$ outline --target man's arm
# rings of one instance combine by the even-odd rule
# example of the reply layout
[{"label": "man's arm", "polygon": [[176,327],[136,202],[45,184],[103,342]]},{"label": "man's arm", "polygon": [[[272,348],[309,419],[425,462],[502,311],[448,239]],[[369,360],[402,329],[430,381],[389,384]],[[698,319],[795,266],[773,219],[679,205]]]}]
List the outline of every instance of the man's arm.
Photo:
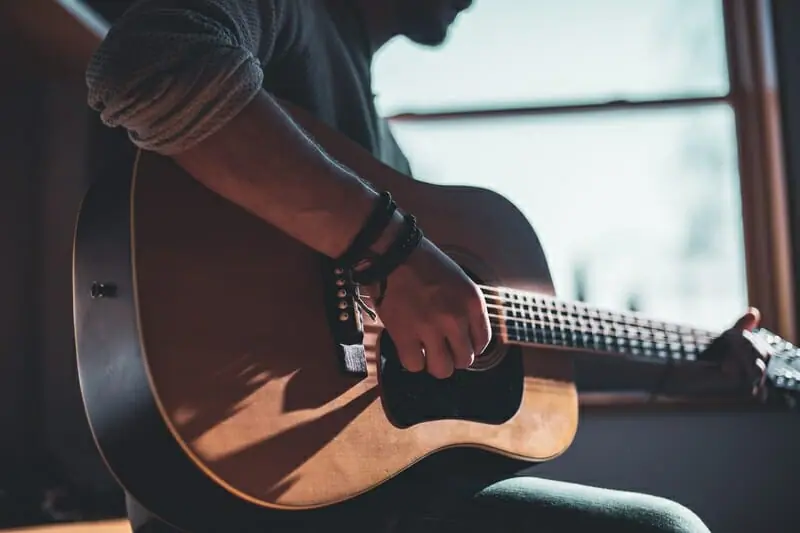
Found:
[{"label": "man's arm", "polygon": [[[377,197],[377,193],[349,170],[338,164],[319,148],[303,133],[289,116],[266,92],[261,91],[245,109],[211,137],[192,148],[174,156],[180,164],[206,186],[284,231],[314,249],[331,257],[340,256],[364,223]],[[401,223],[400,215],[396,214],[396,222],[386,236],[393,234]],[[388,244],[385,237],[376,245],[383,249]]]},{"label": "man's arm", "polygon": [[[146,0],[112,29],[89,68],[90,102],[109,124],[125,126],[138,146],[172,156],[201,183],[320,252],[335,257],[345,251],[371,210],[377,194],[350,171],[337,164],[311,141],[271,97],[261,90],[256,50],[270,50],[280,26],[280,8],[298,9],[305,4],[294,0]],[[446,378],[457,368],[466,368],[490,341],[491,331],[486,304],[479,289],[454,262],[425,238],[404,263],[391,272],[388,292],[379,310],[383,324],[391,334],[401,363],[411,371],[427,370],[433,376]],[[388,231],[376,248],[380,251],[403,221],[396,211],[393,230]],[[253,43],[253,35],[261,36],[258,44]]]},{"label": "man's arm", "polygon": [[142,148],[173,157],[198,181],[321,253],[334,257],[344,251],[367,217],[378,194],[349,170],[336,163],[316,145],[261,87],[263,76],[258,56],[260,51],[269,59],[288,8],[296,10],[298,5],[279,0],[145,0],[126,13],[111,31],[95,55],[88,69],[89,101],[108,125],[126,127],[133,142]]}]

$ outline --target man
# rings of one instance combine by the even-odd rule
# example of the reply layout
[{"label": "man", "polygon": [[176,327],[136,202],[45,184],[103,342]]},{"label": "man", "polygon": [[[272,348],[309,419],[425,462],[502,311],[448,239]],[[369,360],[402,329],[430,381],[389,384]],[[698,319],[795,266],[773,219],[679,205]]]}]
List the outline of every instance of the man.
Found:
[{"label": "man", "polygon": [[[454,19],[471,5],[471,0],[141,0],[116,22],[88,69],[89,100],[107,125],[125,127],[136,146],[171,156],[201,183],[323,254],[338,258],[364,224],[378,196],[366,183],[370,176],[358,176],[333,162],[284,112],[277,100],[294,103],[362,145],[375,156],[401,172],[410,174],[408,163],[373,107],[370,76],[372,55],[390,39],[401,34],[425,46],[442,44]],[[693,512],[665,499],[524,477],[508,477],[508,471],[479,472],[474,464],[467,473],[462,466],[451,478],[436,481],[422,474],[406,479],[404,487],[374,491],[359,508],[333,513],[325,524],[298,523],[297,530],[320,530],[324,527],[385,531],[420,531],[427,526],[437,531],[544,531],[558,533],[606,528],[619,532],[701,533],[709,530]],[[476,286],[432,242],[425,240],[392,275],[380,313],[406,368],[444,378],[469,365],[491,339],[485,302]],[[129,501],[129,515],[137,531],[174,531]],[[373,250],[383,252],[403,223],[399,212]],[[748,313],[735,327],[754,327],[758,315]]]}]

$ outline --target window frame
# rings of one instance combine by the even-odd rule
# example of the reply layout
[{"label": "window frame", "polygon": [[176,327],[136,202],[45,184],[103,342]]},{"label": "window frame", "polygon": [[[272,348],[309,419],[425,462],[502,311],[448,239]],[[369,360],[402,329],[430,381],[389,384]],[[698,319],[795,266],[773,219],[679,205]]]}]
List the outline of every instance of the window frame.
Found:
[{"label": "window frame", "polygon": [[[780,113],[780,98],[775,70],[775,48],[771,18],[771,0],[721,0],[729,81],[729,93],[719,96],[631,100],[551,106],[544,105],[522,107],[398,113],[386,117],[389,123],[413,122],[418,123],[531,116],[555,116],[576,113],[609,112],[632,110],[671,109],[725,103],[732,109],[735,121],[747,294],[749,304],[761,310],[762,324],[792,342],[796,342],[796,317],[790,230]],[[638,389],[581,391],[581,405],[588,407],[615,408],[649,405],[706,407],[743,403],[713,394],[701,397],[651,394],[653,382],[643,370]]]}]

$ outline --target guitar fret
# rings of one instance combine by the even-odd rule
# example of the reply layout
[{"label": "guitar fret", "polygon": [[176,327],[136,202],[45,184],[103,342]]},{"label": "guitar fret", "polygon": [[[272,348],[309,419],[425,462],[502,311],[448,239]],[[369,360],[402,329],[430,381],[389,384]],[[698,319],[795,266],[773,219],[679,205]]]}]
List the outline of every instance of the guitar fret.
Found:
[{"label": "guitar fret", "polygon": [[509,341],[527,344],[572,348],[623,354],[650,359],[694,360],[712,342],[712,334],[686,327],[654,321],[631,315],[587,307],[582,304],[561,302],[546,297],[513,291],[500,293],[503,325]]},{"label": "guitar fret", "polygon": [[[549,296],[508,289],[487,288],[488,304],[497,310],[491,314],[493,325],[499,329],[505,340],[512,343],[566,348],[608,353],[650,361],[667,361],[694,362],[718,335],[718,333],[647,319],[638,315],[593,308],[582,303],[560,302]],[[791,402],[797,402],[796,394],[800,393],[800,349],[767,330],[761,328],[750,332],[745,332],[745,336],[761,354],[770,354],[765,373],[765,383],[768,389],[776,388],[783,393],[791,396]]]}]

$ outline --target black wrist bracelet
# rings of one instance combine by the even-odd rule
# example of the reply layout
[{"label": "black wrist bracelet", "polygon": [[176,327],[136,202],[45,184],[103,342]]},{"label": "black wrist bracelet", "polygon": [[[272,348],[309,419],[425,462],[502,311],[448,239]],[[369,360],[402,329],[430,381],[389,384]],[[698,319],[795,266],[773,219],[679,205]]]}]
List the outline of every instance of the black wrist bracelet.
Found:
[{"label": "black wrist bracelet", "polygon": [[406,260],[419,245],[424,236],[422,231],[417,227],[415,217],[411,215],[405,215],[403,229],[386,252],[372,260],[369,266],[361,271],[352,272],[352,278],[355,283],[365,285],[380,282],[380,293],[375,300],[375,305],[380,305],[386,289],[388,276],[401,264]]},{"label": "black wrist bracelet", "polygon": [[380,194],[375,206],[359,232],[355,237],[347,249],[336,261],[340,265],[350,268],[365,255],[369,252],[369,248],[377,241],[389,224],[397,208],[396,204],[393,200],[389,192],[385,191]]}]

